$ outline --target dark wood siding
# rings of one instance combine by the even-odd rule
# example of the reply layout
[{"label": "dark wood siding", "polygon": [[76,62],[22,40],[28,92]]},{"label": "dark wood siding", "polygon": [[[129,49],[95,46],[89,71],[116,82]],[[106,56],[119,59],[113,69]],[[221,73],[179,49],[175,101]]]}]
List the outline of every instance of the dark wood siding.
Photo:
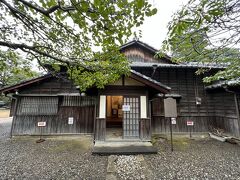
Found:
[{"label": "dark wood siding", "polygon": [[135,62],[151,62],[166,63],[170,63],[169,60],[168,60],[164,58],[156,58],[154,57],[155,53],[140,46],[133,46],[131,47],[127,47],[129,48],[125,49],[122,51],[124,55],[128,58],[128,60]]},{"label": "dark wood siding", "polygon": [[[57,97],[20,97],[17,106],[17,112],[13,120],[12,135],[22,135],[26,134],[31,135],[36,135],[40,133],[40,128],[36,126],[38,122],[42,121],[46,121],[47,126],[42,128],[42,132],[49,135],[54,134],[68,134],[89,133],[93,133],[94,114],[95,106],[95,98],[93,97],[69,96],[70,97],[62,96]],[[24,108],[26,108],[25,103],[26,99],[30,102],[36,102],[38,106],[33,106],[34,110],[25,112]],[[71,125],[68,124],[68,118],[72,116],[75,122]],[[76,100],[68,102],[67,99]],[[46,104],[42,104],[43,101]],[[28,103],[29,105],[34,103]],[[41,110],[43,107],[44,111]],[[55,105],[57,101],[57,106]],[[36,109],[40,111],[35,110]]]},{"label": "dark wood siding", "polygon": [[[34,135],[39,134],[39,129],[36,122],[43,121],[47,121],[47,127],[42,129],[44,134],[92,133],[94,126],[94,109],[96,102],[93,96],[84,97],[76,96],[57,96],[57,94],[79,93],[79,90],[69,81],[55,78],[51,78],[40,83],[36,83],[19,91],[20,96],[16,102],[17,113],[13,120],[13,135],[29,134]],[[213,92],[208,92],[204,89],[204,85],[202,81],[202,76],[195,76],[196,69],[172,68],[158,68],[153,78],[162,83],[172,88],[171,93],[181,94],[181,98],[177,100],[178,112],[177,125],[174,124],[173,131],[178,132],[187,132],[189,128],[185,125],[187,120],[194,120],[194,132],[204,132],[209,131],[212,127],[224,129],[228,133],[239,136],[239,119],[237,112],[235,99],[237,99],[238,109],[240,106],[240,94],[235,97],[233,93],[217,90]],[[150,97],[155,93],[151,94],[150,89],[146,87],[131,87],[123,86],[117,87],[108,86],[103,90],[98,92],[108,95],[114,94],[123,95],[146,95]],[[168,120],[164,118],[162,113],[157,111],[162,111],[161,107],[158,102],[152,105],[152,110],[158,112],[152,114],[151,125],[151,129],[152,133],[164,133],[169,131],[169,124]],[[37,107],[27,102],[28,108],[39,108],[33,113],[27,114],[22,112],[23,99],[30,98],[34,99],[40,103],[48,94],[50,99],[57,99],[57,101],[54,100],[42,103],[42,107]],[[97,135],[96,140],[103,140],[106,126],[103,119],[96,120],[95,129]],[[136,70],[148,76],[152,76],[152,68],[136,68]],[[146,121],[141,121],[141,127],[144,133],[145,128],[150,124]],[[68,125],[68,117],[74,117],[74,125]],[[201,105],[196,105],[196,97],[201,97]],[[148,132],[140,135],[143,139],[149,137],[144,137]],[[31,97],[28,95],[41,95],[41,97]],[[11,113],[13,113],[15,108],[12,104]]]},{"label": "dark wood siding", "polygon": [[97,141],[103,141],[105,140],[106,128],[106,119],[104,118],[96,118],[95,132],[94,136],[95,135],[94,139]]},{"label": "dark wood siding", "polygon": [[15,109],[16,99],[12,99],[11,102],[10,111],[10,115],[8,116],[12,117],[15,113]]},{"label": "dark wood siding", "polygon": [[[175,93],[183,96],[177,101],[178,111],[177,125],[174,124],[173,131],[178,132],[187,132],[188,130],[186,123],[187,120],[194,120],[194,132],[205,132],[209,131],[212,127],[224,129],[224,132],[239,136],[239,124],[236,112],[236,107],[233,94],[228,92],[222,91],[208,92],[203,88],[205,87],[202,81],[203,76],[197,76],[195,73],[196,69],[172,68],[158,68],[153,78],[166,85],[172,88],[171,93]],[[156,114],[152,113],[152,121],[151,125],[153,133],[164,133],[169,131],[169,120],[165,119],[163,115],[155,113]],[[152,68],[136,68],[136,70],[150,77],[152,73]],[[201,105],[196,105],[196,97],[201,97]],[[158,108],[152,107],[153,110]]]},{"label": "dark wood siding", "polygon": [[[236,100],[237,100],[237,108],[238,108],[238,113],[240,113],[240,94],[236,94]],[[238,115],[239,115],[239,114]]]},{"label": "dark wood siding", "polygon": [[141,118],[140,121],[139,126],[140,124],[140,138],[143,140],[150,140],[151,138],[151,122],[150,118],[144,118],[146,119]]},{"label": "dark wood siding", "polygon": [[24,88],[19,91],[20,94],[49,94],[66,93],[79,93],[79,91],[76,87],[71,81],[61,78],[52,77],[52,78],[47,79],[40,82],[34,83],[34,84]]},{"label": "dark wood siding", "polygon": [[[212,126],[216,125],[215,122],[215,117],[188,117],[181,116],[177,117],[177,124],[172,126],[173,128],[173,132],[189,132],[190,130],[186,123],[187,120],[191,120],[194,122],[193,131],[194,132],[208,132]],[[152,129],[153,133],[166,133],[170,132],[170,126],[169,118],[165,118],[164,116],[153,116],[152,119]]]}]

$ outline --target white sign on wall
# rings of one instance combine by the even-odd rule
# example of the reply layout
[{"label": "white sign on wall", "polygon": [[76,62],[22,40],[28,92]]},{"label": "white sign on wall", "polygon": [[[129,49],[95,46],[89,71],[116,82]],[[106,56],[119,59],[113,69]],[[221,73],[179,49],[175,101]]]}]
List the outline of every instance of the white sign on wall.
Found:
[{"label": "white sign on wall", "polygon": [[73,117],[69,117],[68,120],[68,124],[70,125],[74,124],[73,123],[74,118]]},{"label": "white sign on wall", "polygon": [[46,122],[38,122],[37,126],[40,127],[45,127],[46,126]]},{"label": "white sign on wall", "polygon": [[174,126],[176,123],[176,118],[171,118],[171,122]]},{"label": "white sign on wall", "polygon": [[122,105],[122,111],[130,111],[130,105]]}]

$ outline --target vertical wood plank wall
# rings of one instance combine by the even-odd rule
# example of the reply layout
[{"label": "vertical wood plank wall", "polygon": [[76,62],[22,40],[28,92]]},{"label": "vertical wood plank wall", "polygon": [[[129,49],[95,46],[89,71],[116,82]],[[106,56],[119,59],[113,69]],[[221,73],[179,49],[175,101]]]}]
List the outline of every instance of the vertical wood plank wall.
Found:
[{"label": "vertical wood plank wall", "polygon": [[19,94],[43,94],[41,95],[48,94],[54,94],[52,95],[59,93],[79,93],[79,91],[75,86],[70,80],[53,77],[52,78],[45,80],[42,82],[37,83],[31,86],[25,88],[19,91]]},{"label": "vertical wood plank wall", "polygon": [[[158,68],[153,78],[166,85],[172,88],[171,93],[175,93],[183,96],[177,101],[178,111],[177,125],[173,125],[173,132],[188,132],[189,130],[186,124],[186,120],[194,120],[193,132],[208,132],[212,127],[224,129],[224,132],[239,136],[239,130],[238,118],[236,114],[236,108],[234,98],[234,94],[222,91],[208,92],[204,89],[204,85],[202,81],[202,76],[196,76],[195,73],[196,69],[170,68]],[[170,131],[169,126],[169,120],[165,119],[163,115],[152,116],[151,126],[153,133],[165,133]],[[151,76],[152,68],[136,68],[136,70],[148,76]],[[201,105],[196,105],[196,97],[200,97],[202,101]]]},{"label": "vertical wood plank wall", "polygon": [[[54,97],[54,99],[59,99],[56,112],[52,105],[44,104],[44,109],[49,107],[49,111],[41,111],[36,105],[37,110],[33,110],[29,113],[22,113],[24,106],[22,99],[30,99],[30,101],[34,100],[38,104],[42,103],[38,103],[37,99],[40,100],[45,97],[20,97],[16,113],[13,119],[12,130],[12,135],[36,135],[40,134],[40,128],[36,126],[38,122],[42,121],[46,121],[46,127],[42,127],[42,133],[50,135],[53,134],[77,134],[82,133],[84,134],[93,133],[94,113],[95,103],[95,98],[93,97],[68,96],[62,97],[64,96]],[[68,124],[68,118],[73,116],[74,121],[72,125]]]},{"label": "vertical wood plank wall", "polygon": [[106,119],[104,118],[96,118],[95,132],[94,136],[95,135],[94,139],[98,141],[103,141],[105,140],[106,126]]},{"label": "vertical wood plank wall", "polygon": [[[172,89],[171,93],[179,94],[182,96],[178,101],[178,112],[177,125],[173,125],[173,132],[187,132],[189,128],[185,125],[187,120],[193,120],[194,122],[193,132],[208,132],[212,127],[224,129],[225,132],[230,133],[239,137],[239,119],[237,116],[234,95],[231,93],[220,91],[209,92],[204,89],[204,85],[202,82],[202,77],[195,77],[195,69],[171,68],[158,68],[153,78],[164,84],[169,85]],[[67,99],[74,104],[63,103],[63,98],[59,98],[57,114],[25,115],[27,114],[16,115],[13,120],[13,135],[20,135],[24,134],[35,135],[40,133],[37,123],[39,121],[47,121],[47,127],[43,129],[44,134],[93,133],[94,123],[94,106],[92,103],[93,97],[91,96],[84,105],[77,105],[79,102],[73,100]],[[61,82],[60,80],[53,79],[35,85],[18,92],[21,94],[51,94],[55,95],[58,93],[75,93],[80,92],[69,82]],[[169,132],[169,122],[160,114],[151,117],[151,133],[164,133]],[[152,68],[136,68],[134,69],[150,77],[152,73]],[[75,125],[68,125],[68,117],[73,117],[75,121]],[[202,105],[196,105],[196,96],[202,99]],[[97,124],[98,128],[105,128],[100,118],[99,124]],[[238,93],[237,100],[240,108],[240,96]],[[148,126],[147,120],[140,123]],[[104,135],[100,133],[99,139],[101,139]],[[11,112],[14,112],[14,104],[11,109]]]}]

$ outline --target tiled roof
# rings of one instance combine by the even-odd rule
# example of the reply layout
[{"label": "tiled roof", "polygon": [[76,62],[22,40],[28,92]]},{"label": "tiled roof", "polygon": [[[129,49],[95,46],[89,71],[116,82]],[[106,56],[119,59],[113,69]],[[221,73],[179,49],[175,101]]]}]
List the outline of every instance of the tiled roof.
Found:
[{"label": "tiled roof", "polygon": [[201,63],[189,63],[173,64],[156,63],[144,62],[131,62],[130,65],[132,67],[152,67],[153,65],[157,65],[157,67],[164,68],[207,68],[218,69],[222,69],[226,68],[227,65],[225,64],[220,64],[210,63],[206,64],[205,62],[205,64]]},{"label": "tiled roof", "polygon": [[164,89],[171,90],[171,88],[170,87],[159,82],[149,77],[138,72],[134,70],[131,70],[131,74],[132,73],[138,76],[139,76],[144,79],[158,85],[159,86],[163,87]]},{"label": "tiled roof", "polygon": [[226,87],[235,86],[239,86],[240,84],[240,76],[239,78],[232,80],[228,80],[220,81],[211,85],[205,87],[205,89],[213,89]]}]

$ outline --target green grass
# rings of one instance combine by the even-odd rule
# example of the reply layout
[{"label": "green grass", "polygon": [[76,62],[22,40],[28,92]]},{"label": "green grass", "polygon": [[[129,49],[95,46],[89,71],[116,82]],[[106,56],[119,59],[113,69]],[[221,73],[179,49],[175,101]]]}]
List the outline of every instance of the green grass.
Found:
[{"label": "green grass", "polygon": [[[174,136],[173,137],[173,146],[175,150],[184,150],[189,147],[190,144],[192,140],[188,137],[185,135],[186,136],[176,135]],[[151,141],[153,145],[157,146],[158,144],[160,145],[160,149],[163,150],[164,150],[164,146],[161,146],[161,143],[166,143],[170,145],[171,144],[171,140],[169,135],[165,135],[165,134],[163,135],[153,135]]]},{"label": "green grass", "polygon": [[152,144],[155,145],[159,142],[167,140],[167,136],[165,135],[158,135],[154,134],[156,135],[152,135],[151,140]]},{"label": "green grass", "polygon": [[39,136],[19,136],[13,138],[12,141],[16,143],[28,143],[33,144],[39,147],[39,148],[43,148],[49,152],[50,153],[60,153],[65,152],[84,153],[88,151],[89,151],[92,146],[92,142],[91,138],[77,137],[42,137],[47,141],[45,141],[41,143],[36,143],[36,139],[37,141],[39,138]]},{"label": "green grass", "polygon": [[91,142],[88,140],[84,140],[80,139],[82,140],[72,139],[74,140],[62,140],[61,143],[55,146],[50,148],[50,152],[55,152],[59,153],[64,152],[70,152],[83,153],[88,151],[91,147]]},{"label": "green grass", "polygon": [[[177,137],[173,138],[173,145],[176,149],[183,150],[184,150],[189,147],[191,139],[184,137],[178,137],[176,138]],[[171,143],[170,139],[168,139],[168,143],[170,144]]]}]

